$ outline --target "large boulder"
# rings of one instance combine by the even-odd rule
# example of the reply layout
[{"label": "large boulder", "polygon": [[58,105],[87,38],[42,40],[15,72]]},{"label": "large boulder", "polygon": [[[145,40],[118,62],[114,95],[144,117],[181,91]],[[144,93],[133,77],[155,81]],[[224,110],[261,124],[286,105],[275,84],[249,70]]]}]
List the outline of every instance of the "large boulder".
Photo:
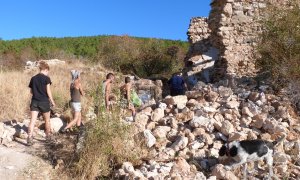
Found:
[{"label": "large boulder", "polygon": [[135,121],[134,123],[138,131],[139,132],[143,132],[146,128],[147,123],[149,119],[149,116],[145,115],[147,114],[141,113],[137,113],[135,117]]},{"label": "large boulder", "polygon": [[51,118],[50,121],[52,132],[59,132],[59,130],[66,126],[66,122],[61,119],[62,118],[57,117],[55,118]]}]

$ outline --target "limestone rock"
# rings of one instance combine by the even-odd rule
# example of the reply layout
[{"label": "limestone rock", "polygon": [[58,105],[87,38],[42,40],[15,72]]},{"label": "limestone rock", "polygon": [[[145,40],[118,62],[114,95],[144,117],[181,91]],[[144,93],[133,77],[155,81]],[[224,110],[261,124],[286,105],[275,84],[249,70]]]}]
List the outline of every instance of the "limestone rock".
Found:
[{"label": "limestone rock", "polygon": [[150,130],[145,130],[144,133],[143,132],[145,138],[147,147],[149,147],[149,148],[153,146],[156,142],[156,138],[155,138]]},{"label": "limestone rock", "polygon": [[191,123],[189,123],[191,127],[195,128],[202,127],[207,127],[211,121],[209,121],[211,120],[202,116],[199,117],[194,117],[194,119],[189,122]]},{"label": "limestone rock", "polygon": [[235,141],[239,141],[248,139],[247,138],[247,134],[239,132],[236,132],[229,135],[229,140],[230,142]]},{"label": "limestone rock", "polygon": [[128,162],[124,162],[122,165],[122,169],[126,172],[124,173],[133,173],[135,171],[133,166],[132,163]]},{"label": "limestone rock", "polygon": [[52,132],[59,132],[59,130],[65,126],[66,126],[66,122],[65,122],[60,118],[51,118],[50,121]]},{"label": "limestone rock", "polygon": [[231,123],[227,120],[226,120],[222,122],[222,126],[221,131],[223,134],[227,136],[234,132],[234,126],[231,124],[233,123]]},{"label": "limestone rock", "polygon": [[205,99],[209,102],[215,102],[219,96],[220,95],[216,92],[213,91],[209,92],[209,93],[205,95]]},{"label": "limestone rock", "polygon": [[152,112],[152,108],[151,107],[147,107],[140,112],[140,113],[144,114],[148,116],[151,116]]},{"label": "limestone rock", "polygon": [[149,118],[146,114],[142,113],[137,113],[135,117],[135,123],[134,123],[137,128],[139,132],[143,132],[145,129]]},{"label": "limestone rock", "polygon": [[176,104],[178,109],[182,109],[187,105],[185,104],[189,101],[188,100],[186,95],[180,95],[178,96],[173,96],[174,104]]},{"label": "limestone rock", "polygon": [[153,135],[157,138],[166,138],[167,133],[172,129],[168,126],[157,126],[153,131]]},{"label": "limestone rock", "polygon": [[172,166],[171,175],[172,177],[172,174],[177,173],[179,173],[181,175],[187,175],[189,174],[191,170],[190,169],[191,167],[190,166],[184,158],[180,157],[175,161],[173,168]]},{"label": "limestone rock", "polygon": [[252,112],[250,111],[248,107],[243,107],[242,112],[242,114],[249,116],[249,117],[253,117],[254,116]]},{"label": "limestone rock", "polygon": [[225,170],[223,165],[219,164],[216,166],[215,166],[212,172],[213,177],[214,176],[216,176],[217,179],[234,180],[239,180],[239,178],[234,175],[231,171],[227,171]]},{"label": "limestone rock", "polygon": [[230,109],[238,109],[239,105],[240,105],[240,103],[236,101],[230,101],[226,103],[226,107]]},{"label": "limestone rock", "polygon": [[178,137],[176,141],[171,145],[171,148],[175,150],[176,151],[182,150],[183,149],[187,146],[188,142],[188,138],[183,136],[179,136],[181,137]]},{"label": "limestone rock", "polygon": [[164,117],[164,109],[160,108],[156,108],[152,113],[151,118],[151,120],[156,122],[160,120],[160,119]]}]

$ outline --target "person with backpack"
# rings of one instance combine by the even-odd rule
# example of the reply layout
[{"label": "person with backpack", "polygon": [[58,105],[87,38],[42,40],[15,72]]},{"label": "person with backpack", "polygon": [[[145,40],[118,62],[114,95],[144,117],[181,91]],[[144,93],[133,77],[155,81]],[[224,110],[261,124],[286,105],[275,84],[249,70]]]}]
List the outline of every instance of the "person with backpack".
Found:
[{"label": "person with backpack", "polygon": [[170,88],[170,92],[171,96],[184,95],[185,91],[186,88],[187,90],[187,86],[182,76],[181,77],[181,73],[174,73],[170,80],[168,82]]},{"label": "person with backpack", "polygon": [[40,63],[39,61],[39,66],[40,72],[36,75],[31,78],[29,85],[30,91],[32,95],[30,107],[31,115],[31,119],[29,124],[28,131],[27,145],[31,146],[32,144],[33,146],[33,132],[35,123],[39,113],[40,112],[42,113],[44,121],[45,121],[45,129],[46,139],[47,141],[51,140],[51,135],[50,114],[50,105],[55,106],[55,103],[53,99],[51,91],[50,86],[52,83],[50,78],[48,75],[50,70],[49,66],[46,62],[42,61]]}]

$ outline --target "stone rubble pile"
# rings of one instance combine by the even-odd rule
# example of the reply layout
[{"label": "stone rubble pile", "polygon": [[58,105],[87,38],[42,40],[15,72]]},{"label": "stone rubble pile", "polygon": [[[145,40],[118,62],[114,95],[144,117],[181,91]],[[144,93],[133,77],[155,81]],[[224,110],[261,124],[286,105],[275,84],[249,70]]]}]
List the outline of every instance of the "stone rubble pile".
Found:
[{"label": "stone rubble pile", "polygon": [[[132,123],[135,127],[136,131],[135,137],[142,137],[147,147],[148,153],[142,164],[135,168],[130,162],[125,162],[121,168],[115,173],[116,178],[135,179],[233,179],[239,179],[242,175],[239,169],[231,172],[224,169],[224,164],[218,158],[218,152],[222,145],[227,141],[259,139],[274,141],[284,134],[287,136],[283,143],[276,148],[274,155],[274,172],[279,178],[288,177],[295,179],[300,179],[300,141],[299,137],[300,129],[299,119],[290,104],[285,98],[273,95],[263,91],[259,91],[250,86],[237,86],[232,88],[228,85],[228,81],[223,81],[217,84],[206,84],[199,82],[192,91],[186,92],[186,95],[173,97],[168,96],[162,100],[157,108],[148,107],[139,112]],[[269,173],[265,162],[259,162],[260,168],[254,170],[251,176],[261,179]]]}]

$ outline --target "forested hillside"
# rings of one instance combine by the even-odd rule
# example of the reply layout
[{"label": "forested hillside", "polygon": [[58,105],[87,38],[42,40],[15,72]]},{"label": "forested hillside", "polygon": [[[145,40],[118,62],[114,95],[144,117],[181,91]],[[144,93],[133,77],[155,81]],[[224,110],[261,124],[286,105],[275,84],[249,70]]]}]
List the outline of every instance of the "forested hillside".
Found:
[{"label": "forested hillside", "polygon": [[36,37],[18,40],[14,40],[8,41],[0,40],[0,66],[2,70],[8,70],[22,68],[25,62],[29,60],[33,61],[41,59],[51,59],[55,58],[67,60],[71,60],[78,59],[86,61],[88,63],[99,63],[108,68],[125,73],[134,73],[142,77],[146,77],[158,75],[168,75],[182,67],[184,57],[188,49],[188,43],[183,41],[164,40],[160,39],[140,38],[125,36],[94,36],[90,37],[68,37],[64,38]]}]

